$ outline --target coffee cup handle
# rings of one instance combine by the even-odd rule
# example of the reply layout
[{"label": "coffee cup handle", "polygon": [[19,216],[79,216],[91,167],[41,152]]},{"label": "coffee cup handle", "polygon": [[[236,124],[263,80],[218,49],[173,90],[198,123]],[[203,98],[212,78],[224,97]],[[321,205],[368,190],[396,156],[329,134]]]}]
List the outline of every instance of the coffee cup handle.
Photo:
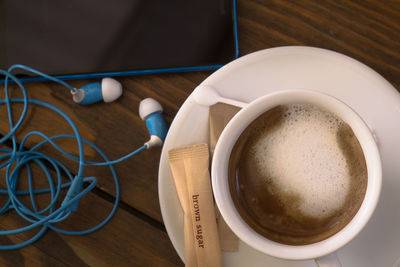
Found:
[{"label": "coffee cup handle", "polygon": [[338,257],[337,258],[337,254],[334,252],[332,253],[327,255],[320,258],[315,259],[315,261],[319,267],[340,267],[342,266]]}]

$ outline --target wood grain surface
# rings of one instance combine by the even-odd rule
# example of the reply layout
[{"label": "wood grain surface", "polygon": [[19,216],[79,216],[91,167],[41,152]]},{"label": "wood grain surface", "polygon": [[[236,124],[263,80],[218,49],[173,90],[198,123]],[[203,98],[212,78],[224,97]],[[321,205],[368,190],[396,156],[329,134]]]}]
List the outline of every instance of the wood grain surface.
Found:
[{"label": "wood grain surface", "polygon": [[[361,61],[382,75],[398,90],[400,90],[400,0],[381,1],[375,0],[353,1],[319,1],[237,0],[239,44],[240,57],[258,50],[279,46],[298,45],[321,47],[339,52]],[[115,166],[120,179],[121,191],[121,204],[115,217],[101,230],[86,236],[68,236],[49,231],[35,244],[19,250],[8,252],[0,252],[0,265],[9,266],[70,266],[109,266],[115,264],[119,266],[183,266],[182,262],[177,255],[164,228],[160,211],[157,187],[160,147],[146,151]],[[76,123],[83,137],[100,146],[110,159],[116,159],[142,145],[149,138],[145,125],[138,115],[138,105],[142,98],[153,97],[163,105],[166,120],[170,124],[180,107],[195,87],[212,72],[189,72],[181,73],[124,77],[119,79],[125,89],[122,97],[114,103],[79,106],[72,102],[69,92],[60,86],[52,83],[32,83],[28,85],[29,96],[49,102],[64,110]],[[99,178],[99,186],[81,201],[80,211],[62,225],[68,228],[77,229],[94,224],[106,215],[111,206],[115,192],[110,171],[105,167],[97,168],[87,167],[84,176],[92,175]],[[29,131],[42,130],[48,135],[72,133],[71,128],[56,115],[36,106],[29,111],[28,118],[18,133],[18,141]],[[14,213],[0,216],[0,229],[11,229],[24,224]],[[0,105],[0,134],[6,134],[9,129],[6,108]],[[28,234],[0,238],[1,243],[18,242],[27,238]],[[76,153],[76,143],[63,141],[59,144],[72,153]],[[87,160],[102,160],[93,150],[86,148]],[[73,170],[77,172],[77,163],[66,159],[60,159]],[[75,88],[91,81],[85,80],[69,81]],[[58,157],[58,153],[47,145],[42,151]],[[34,138],[25,145],[30,148],[41,139]],[[14,105],[16,115],[22,106]],[[19,92],[12,92],[13,96],[17,96]]]}]

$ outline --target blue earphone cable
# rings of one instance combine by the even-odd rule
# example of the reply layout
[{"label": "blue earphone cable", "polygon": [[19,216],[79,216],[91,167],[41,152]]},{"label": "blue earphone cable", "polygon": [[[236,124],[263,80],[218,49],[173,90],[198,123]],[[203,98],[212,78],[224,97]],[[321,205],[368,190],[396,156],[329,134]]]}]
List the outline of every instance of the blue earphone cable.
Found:
[{"label": "blue earphone cable", "polygon": [[[77,127],[70,117],[57,107],[43,101],[29,98],[25,87],[11,72],[17,69],[22,69],[62,85],[73,92],[77,90],[63,81],[22,65],[13,65],[8,71],[0,70],[0,75],[6,76],[4,85],[5,95],[4,99],[0,99],[0,105],[6,105],[7,109],[10,128],[9,132],[0,139],[1,144],[11,140],[12,148],[0,148],[0,170],[4,170],[6,189],[0,189],[0,194],[9,196],[5,203],[0,209],[0,215],[13,210],[18,213],[20,217],[27,221],[29,225],[17,229],[0,231],[0,235],[11,235],[20,233],[40,227],[41,229],[31,238],[19,244],[7,245],[0,245],[0,250],[8,250],[21,248],[31,244],[40,238],[48,228],[63,234],[74,235],[83,235],[96,231],[107,223],[114,215],[119,203],[120,193],[118,178],[113,165],[118,163],[134,155],[147,148],[145,145],[134,151],[116,160],[110,161],[101,149],[81,136]],[[103,166],[108,166],[112,174],[116,192],[112,210],[104,220],[92,228],[81,231],[68,231],[54,226],[53,224],[61,222],[68,218],[78,208],[79,200],[97,185],[97,177],[83,177],[84,165]],[[16,133],[26,117],[28,109],[31,104],[42,106],[62,116],[72,128],[74,135],[58,135],[50,137],[38,131],[32,131],[25,135],[19,144],[16,139]],[[64,165],[56,159],[38,151],[44,144],[50,144],[63,155],[79,163],[78,171],[75,175]],[[33,178],[30,164],[35,164],[39,166],[48,182],[48,188],[33,189]],[[55,143],[56,139],[76,139],[79,153],[78,157],[69,154]],[[88,145],[93,149],[103,158],[104,162],[93,162],[84,160],[84,144]],[[39,210],[34,197],[40,194],[49,194],[51,201],[45,208]],[[10,79],[16,84],[23,94],[23,98],[9,98],[9,83]],[[18,183],[21,178],[20,173],[25,167],[28,180],[28,190],[17,190]],[[23,109],[17,121],[13,119],[11,107],[13,103],[23,103]],[[31,136],[38,136],[44,140],[28,150],[24,146]],[[32,208],[27,207],[18,197],[29,196]],[[61,205],[57,205],[57,201],[60,197],[62,190],[69,190]],[[61,182],[63,176],[68,178],[69,182]],[[54,170],[55,175],[50,172]]]}]

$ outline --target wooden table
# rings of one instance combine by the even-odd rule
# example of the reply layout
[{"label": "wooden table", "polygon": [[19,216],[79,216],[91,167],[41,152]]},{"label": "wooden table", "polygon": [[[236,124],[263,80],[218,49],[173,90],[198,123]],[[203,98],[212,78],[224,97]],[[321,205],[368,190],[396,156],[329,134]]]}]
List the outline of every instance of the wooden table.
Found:
[{"label": "wooden table", "polygon": [[[324,1],[238,0],[237,6],[240,55],[245,55],[258,50],[277,46],[296,45],[314,46],[333,50],[357,59],[377,71],[399,90],[400,86],[400,0]],[[183,266],[182,262],[173,248],[165,229],[160,211],[157,187],[160,147],[146,151],[116,166],[121,186],[121,202],[115,217],[101,230],[85,236],[68,236],[49,231],[39,241],[25,248],[13,251],[0,252],[0,265],[15,266],[21,265],[72,266]],[[125,89],[123,96],[116,102],[109,104],[98,104],[88,107],[73,104],[68,91],[52,83],[34,83],[29,85],[30,97],[45,100],[61,108],[75,120],[83,136],[102,148],[111,159],[115,159],[141,145],[149,137],[145,125],[138,115],[138,106],[141,99],[148,97],[156,98],[163,106],[165,118],[170,124],[184,101],[197,85],[212,72],[173,73],[119,78]],[[80,210],[64,223],[63,227],[78,230],[92,225],[104,218],[112,206],[115,193],[108,168],[86,168],[86,176],[93,175],[99,178],[99,186],[81,200]],[[29,113],[29,117],[18,137],[34,129],[45,129],[48,135],[71,133],[70,127],[54,114],[50,114],[35,106]],[[0,217],[0,229],[11,229],[25,224],[16,215],[11,213]],[[5,134],[8,129],[5,107],[0,107],[0,133]],[[0,237],[0,243],[20,242],[30,234],[21,234],[16,236]],[[101,160],[92,150],[87,150],[87,160]],[[74,88],[89,82],[83,80],[69,82]],[[63,147],[74,152],[75,146],[64,142]],[[44,150],[53,155],[55,151],[47,147]],[[76,163],[67,162],[72,169],[76,169]],[[33,140],[25,145],[30,148],[36,142]]]}]

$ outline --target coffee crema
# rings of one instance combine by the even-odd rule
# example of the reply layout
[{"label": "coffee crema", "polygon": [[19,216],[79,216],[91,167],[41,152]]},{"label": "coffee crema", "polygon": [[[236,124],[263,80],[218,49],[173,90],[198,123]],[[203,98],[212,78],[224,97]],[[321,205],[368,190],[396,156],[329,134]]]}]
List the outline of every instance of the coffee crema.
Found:
[{"label": "coffee crema", "polygon": [[361,146],[349,125],[331,113],[316,106],[308,104],[292,104],[278,106],[269,110],[250,123],[238,139],[231,153],[229,164],[229,187],[234,204],[244,221],[260,234],[276,242],[293,245],[302,245],[314,243],[325,239],[341,230],[356,214],[364,198],[367,185],[367,167]]}]

